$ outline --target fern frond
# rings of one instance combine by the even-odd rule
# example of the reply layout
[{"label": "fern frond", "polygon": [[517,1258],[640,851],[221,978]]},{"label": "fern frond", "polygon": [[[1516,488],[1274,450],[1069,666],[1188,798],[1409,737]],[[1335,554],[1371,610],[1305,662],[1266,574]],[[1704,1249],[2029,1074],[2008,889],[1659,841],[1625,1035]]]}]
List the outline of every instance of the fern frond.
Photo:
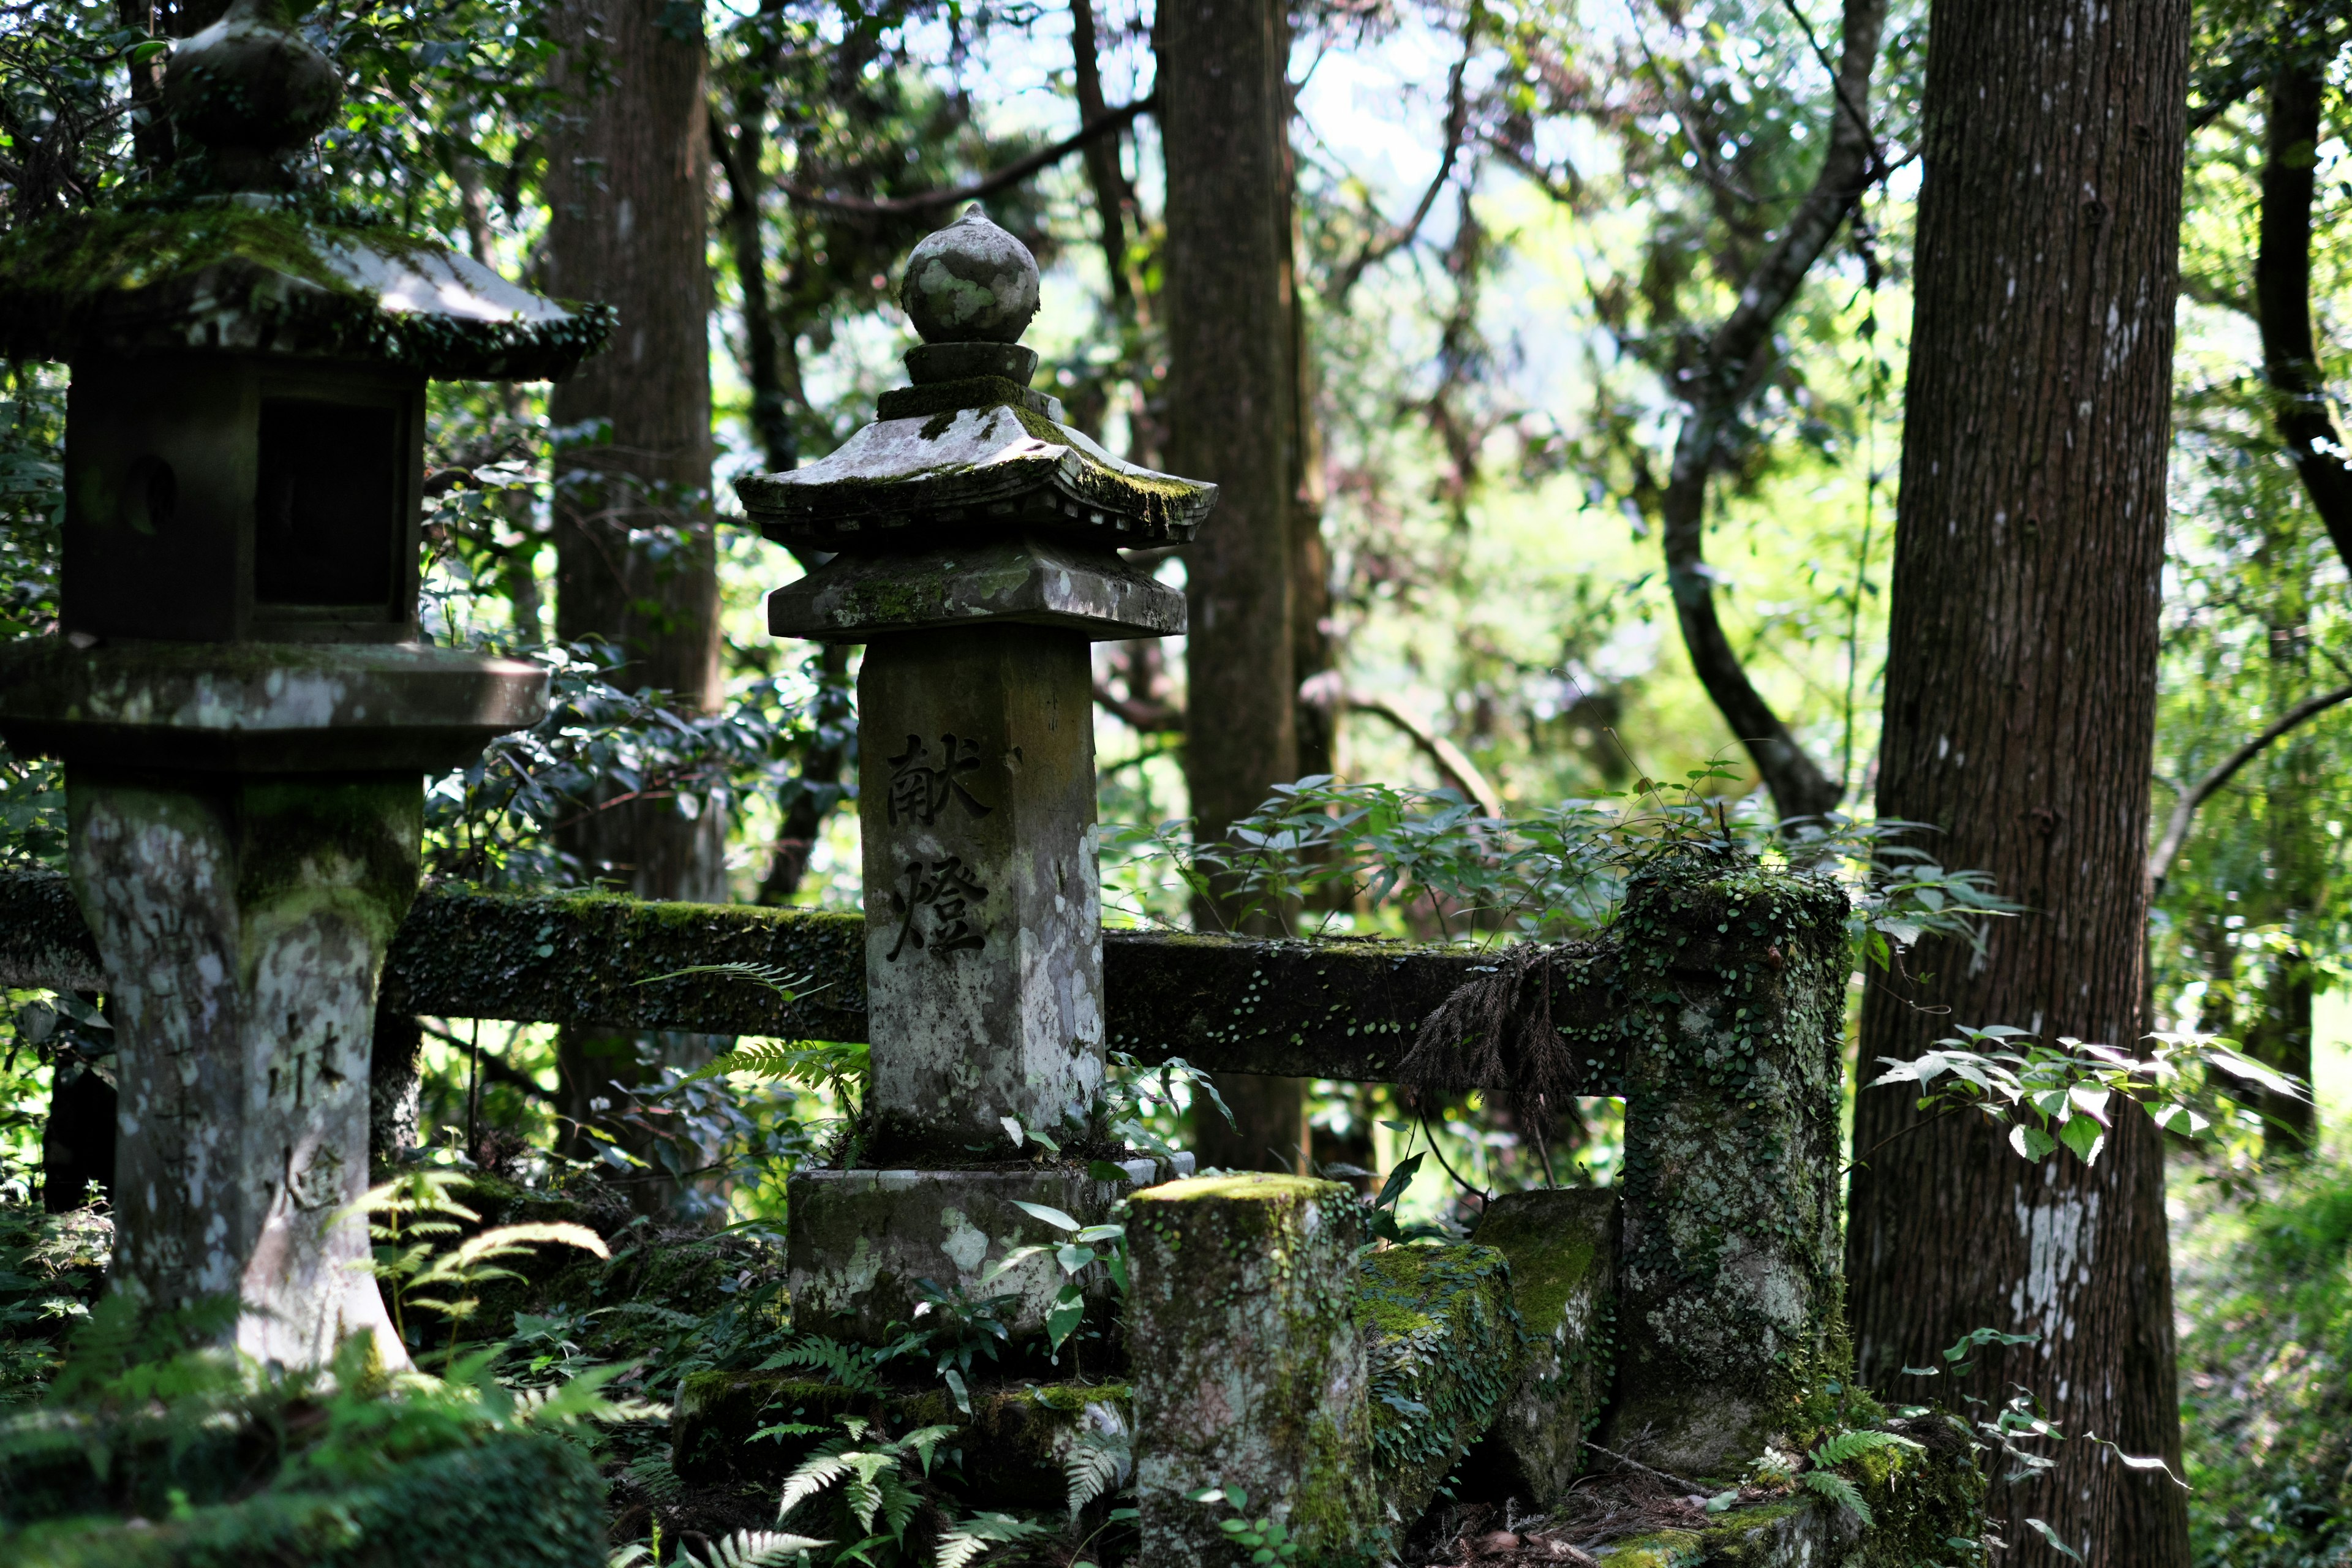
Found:
[{"label": "fern frond", "polygon": [[1131,1441],[1126,1435],[1088,1432],[1079,1436],[1064,1461],[1070,1518],[1075,1521],[1087,1505],[1125,1483],[1131,1469]]},{"label": "fern frond", "polygon": [[740,961],[691,966],[645,979],[635,983],[641,986],[692,976],[707,975],[747,980],[765,987],[787,1004],[803,994],[814,994],[801,990],[812,977],[807,974],[790,974],[781,967]]},{"label": "fern frond", "polygon": [[835,1381],[856,1392],[880,1393],[883,1385],[873,1366],[868,1351],[810,1332],[787,1348],[767,1358],[761,1370],[772,1370],[798,1366],[810,1367],[827,1373]]},{"label": "fern frond", "polygon": [[1874,1522],[1873,1513],[1867,1502],[1852,1481],[1833,1471],[1814,1469],[1799,1478],[1802,1486],[1850,1510],[1861,1524],[1867,1526]]},{"label": "fern frond", "polygon": [[711,1543],[709,1557],[701,1558],[683,1550],[677,1559],[679,1568],[779,1568],[799,1553],[833,1544],[830,1541],[783,1532],[745,1529]]},{"label": "fern frond", "polygon": [[1016,1542],[1051,1532],[1051,1526],[1003,1513],[983,1512],[960,1521],[940,1537],[933,1568],[964,1568],[991,1545]]},{"label": "fern frond", "polygon": [[1895,1434],[1876,1430],[1854,1430],[1842,1433],[1815,1448],[1811,1456],[1813,1466],[1824,1469],[1833,1468],[1869,1451],[1892,1447],[1905,1447],[1916,1451],[1923,1450],[1923,1445]]},{"label": "fern frond", "polygon": [[816,1048],[801,1042],[760,1040],[716,1057],[677,1079],[681,1085],[739,1073],[767,1079],[787,1080],[805,1088],[819,1088],[843,1068],[843,1052]]},{"label": "fern frond", "polygon": [[851,1467],[836,1443],[824,1446],[803,1461],[787,1479],[781,1497],[777,1519],[780,1523],[799,1506],[835,1482],[851,1474]]},{"label": "fern frond", "polygon": [[628,1472],[656,1502],[667,1502],[675,1500],[683,1490],[683,1483],[676,1473],[667,1454],[656,1453],[639,1458],[626,1467]]}]

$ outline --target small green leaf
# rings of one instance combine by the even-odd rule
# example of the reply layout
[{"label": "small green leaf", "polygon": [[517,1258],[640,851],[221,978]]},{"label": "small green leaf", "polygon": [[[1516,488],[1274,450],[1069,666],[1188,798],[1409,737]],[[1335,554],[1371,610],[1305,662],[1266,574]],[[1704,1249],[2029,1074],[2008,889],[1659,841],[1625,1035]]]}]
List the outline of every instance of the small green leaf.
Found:
[{"label": "small green leaf", "polygon": [[1051,1206],[1020,1200],[1013,1200],[1015,1206],[1034,1217],[1065,1231],[1076,1233],[1081,1228],[1079,1223],[1063,1211]]}]

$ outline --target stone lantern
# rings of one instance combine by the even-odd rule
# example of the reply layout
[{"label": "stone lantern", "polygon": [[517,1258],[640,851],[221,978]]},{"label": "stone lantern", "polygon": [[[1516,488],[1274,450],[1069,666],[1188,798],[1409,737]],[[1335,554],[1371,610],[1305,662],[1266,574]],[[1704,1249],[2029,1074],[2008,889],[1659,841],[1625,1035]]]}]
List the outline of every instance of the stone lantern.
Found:
[{"label": "stone lantern", "polygon": [[418,884],[423,773],[463,763],[496,734],[535,723],[545,712],[546,678],[536,665],[422,645],[416,618],[425,383],[431,378],[560,378],[602,340],[606,314],[542,300],[442,247],[336,214],[323,195],[301,189],[287,162],[334,113],[340,77],[261,0],[237,0],[224,20],[177,47],[166,73],[165,107],[204,151],[169,192],[29,225],[0,253],[0,353],[69,363],[61,631],[0,648],[0,732],[15,751],[65,760],[73,889],[106,962],[120,1054],[114,1283],[163,1310],[228,1293],[241,1301],[236,1343],[264,1360],[315,1365],[348,1333],[373,1330],[388,1361],[402,1359],[368,1268],[367,1226],[351,1205],[365,1190],[372,1010],[383,954]]},{"label": "stone lantern", "polygon": [[[910,1314],[919,1279],[974,1285],[1001,1249],[1046,1237],[1017,1202],[1044,1203],[1084,1219],[1113,1195],[1075,1162],[1024,1165],[1046,1141],[1066,1141],[1100,1090],[1105,1065],[1089,643],[1182,632],[1184,599],[1118,552],[1188,542],[1215,501],[1215,487],[1131,466],[1063,423],[1059,402],[1028,386],[1038,356],[1017,341],[1037,307],[1037,268],[1025,247],[973,207],[909,255],[898,297],[924,342],[905,354],[912,385],[882,394],[877,418],[821,463],[738,481],[742,502],[768,539],[833,558],[767,600],[772,632],[866,646],[859,680],[860,791],[872,1085],[855,1170],[803,1173],[792,1186],[792,1274],[796,1312],[805,1324],[870,1336]],[[1049,1258],[999,1285],[1022,1296],[1017,1321],[1034,1327],[1059,1277]]]}]

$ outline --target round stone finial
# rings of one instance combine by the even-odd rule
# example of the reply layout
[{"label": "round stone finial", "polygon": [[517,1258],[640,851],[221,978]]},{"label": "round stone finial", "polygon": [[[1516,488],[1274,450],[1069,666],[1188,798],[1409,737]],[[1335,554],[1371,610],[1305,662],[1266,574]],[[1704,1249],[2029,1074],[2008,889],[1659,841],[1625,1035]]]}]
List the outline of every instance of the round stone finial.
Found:
[{"label": "round stone finial", "polygon": [[332,62],[292,30],[284,0],[234,0],[223,18],[173,50],[163,88],[163,103],[177,126],[209,150],[221,181],[238,189],[272,189],[293,184],[284,160],[330,124],[342,98],[342,80]]},{"label": "round stone finial", "polygon": [[953,224],[927,237],[908,254],[899,289],[899,301],[925,342],[1017,342],[1038,307],[1038,269],[1033,255],[1015,237],[990,221],[977,203]]}]

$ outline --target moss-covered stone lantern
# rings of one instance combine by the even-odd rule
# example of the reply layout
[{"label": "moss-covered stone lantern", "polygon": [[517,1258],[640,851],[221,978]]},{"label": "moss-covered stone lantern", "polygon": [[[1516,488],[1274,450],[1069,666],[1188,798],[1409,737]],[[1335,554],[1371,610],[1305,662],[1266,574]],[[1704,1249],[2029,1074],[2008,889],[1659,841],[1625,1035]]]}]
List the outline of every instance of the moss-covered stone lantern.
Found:
[{"label": "moss-covered stone lantern", "polygon": [[[1038,356],[1017,342],[1037,307],[1037,268],[1027,249],[975,208],[913,249],[898,296],[924,342],[905,355],[913,385],[883,394],[877,418],[821,463],[738,481],[744,507],[772,541],[835,553],[827,563],[769,596],[770,626],[777,635],[865,644],[859,683],[860,786],[872,1089],[854,1168],[794,1178],[792,1260],[795,1309],[804,1322],[869,1334],[908,1316],[923,1278],[974,1285],[1003,1249],[1046,1233],[1019,1203],[1038,1202],[1076,1215],[1106,1208],[1112,1194],[1079,1163],[1006,1168],[1076,1134],[1099,1093],[1105,1065],[1089,643],[1182,632],[1184,599],[1118,553],[1189,541],[1214,502],[1216,487],[1134,467],[1062,423],[1059,403],[1028,385]],[[1047,1257],[991,1289],[1022,1296],[1015,1320],[1033,1328],[1044,1318],[1060,1274]]]},{"label": "moss-covered stone lantern", "polygon": [[422,645],[416,616],[425,383],[430,379],[561,377],[602,340],[605,314],[541,300],[446,248],[344,215],[298,180],[288,161],[334,113],[341,79],[265,0],[236,0],[226,18],[177,47],[167,68],[164,104],[200,151],[165,191],[26,226],[0,247],[0,354],[69,363],[61,629],[0,648],[0,734],[17,752],[65,759],[74,890],[106,959],[120,1054],[115,1284],[166,1309],[220,1293],[239,1297],[238,1345],[265,1360],[315,1364],[347,1333],[373,1330],[389,1360],[400,1357],[370,1274],[365,1221],[350,1207],[364,1189],[372,1005],[383,952],[418,882],[423,773],[462,763],[493,736],[543,716],[546,679],[537,665]]}]

